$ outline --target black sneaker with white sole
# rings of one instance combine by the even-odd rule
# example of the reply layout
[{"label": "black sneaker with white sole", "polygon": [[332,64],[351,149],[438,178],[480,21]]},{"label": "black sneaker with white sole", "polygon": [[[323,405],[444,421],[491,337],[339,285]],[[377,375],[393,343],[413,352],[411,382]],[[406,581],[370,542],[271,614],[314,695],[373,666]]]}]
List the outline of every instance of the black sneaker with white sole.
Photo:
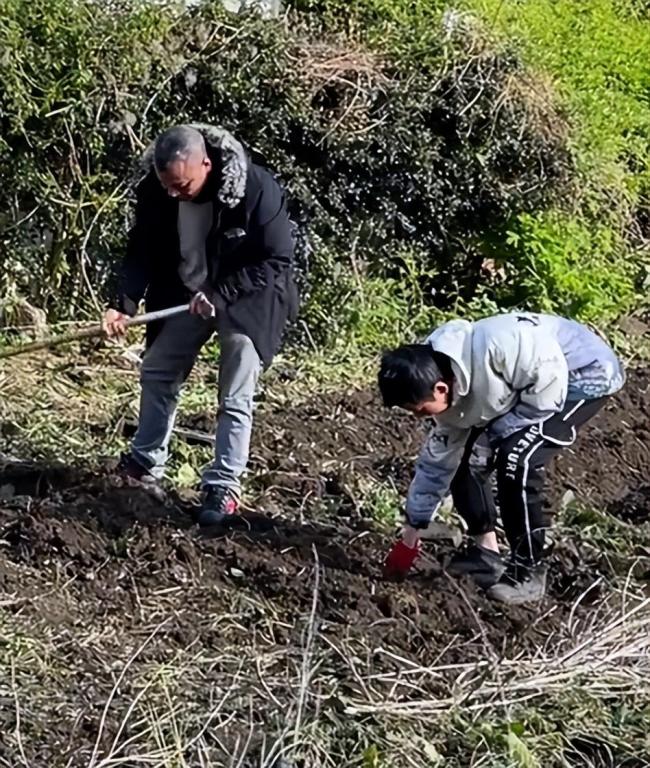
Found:
[{"label": "black sneaker with white sole", "polygon": [[506,568],[506,564],[499,553],[475,544],[470,544],[467,548],[454,554],[445,569],[448,574],[457,577],[465,575],[470,576],[480,588],[487,589],[498,582]]}]

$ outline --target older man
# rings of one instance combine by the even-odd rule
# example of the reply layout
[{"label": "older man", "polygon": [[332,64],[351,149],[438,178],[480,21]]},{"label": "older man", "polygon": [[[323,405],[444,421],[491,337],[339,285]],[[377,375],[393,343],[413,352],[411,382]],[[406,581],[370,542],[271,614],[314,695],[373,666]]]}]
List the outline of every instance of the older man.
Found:
[{"label": "older man", "polygon": [[278,350],[286,323],[296,315],[298,300],[292,271],[293,237],[283,191],[268,170],[252,162],[241,143],[225,130],[205,125],[181,125],[163,132],[143,156],[145,176],[138,186],[134,221],[121,271],[117,296],[104,318],[104,327],[111,336],[124,334],[126,315],[133,315],[143,297],[148,311],[190,301],[190,312],[149,327],[142,369],[139,424],[129,452],[121,457],[119,470],[138,481],[154,482],[163,476],[180,389],[190,372],[201,348],[216,331],[220,342],[219,387],[215,458],[202,477],[203,501],[199,522],[203,526],[227,523],[239,509],[242,475],[247,465],[252,425],[253,398],[259,374]]}]

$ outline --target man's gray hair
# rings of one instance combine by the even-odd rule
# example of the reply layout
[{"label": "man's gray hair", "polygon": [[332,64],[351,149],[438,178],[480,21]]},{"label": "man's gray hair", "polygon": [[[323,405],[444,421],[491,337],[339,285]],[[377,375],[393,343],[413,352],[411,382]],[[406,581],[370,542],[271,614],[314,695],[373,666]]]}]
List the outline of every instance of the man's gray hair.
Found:
[{"label": "man's gray hair", "polygon": [[190,157],[200,154],[202,160],[206,155],[206,148],[204,139],[201,133],[193,127],[185,125],[179,125],[168,129],[157,137],[154,147],[154,164],[157,171],[165,171],[170,164],[176,161],[185,161]]}]

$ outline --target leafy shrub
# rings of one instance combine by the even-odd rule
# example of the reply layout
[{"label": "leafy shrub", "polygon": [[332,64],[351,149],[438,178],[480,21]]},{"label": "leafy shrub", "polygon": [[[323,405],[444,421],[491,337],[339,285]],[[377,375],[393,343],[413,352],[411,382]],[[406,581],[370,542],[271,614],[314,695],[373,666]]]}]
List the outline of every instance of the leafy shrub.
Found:
[{"label": "leafy shrub", "polygon": [[511,290],[499,295],[499,301],[521,301],[592,320],[607,321],[647,299],[647,278],[650,268],[650,110],[647,85],[650,81],[650,26],[647,22],[647,5],[629,0],[596,0],[584,4],[563,0],[533,0],[524,4],[505,0],[467,0],[464,6],[477,9],[492,19],[496,30],[511,43],[515,42],[528,63],[551,75],[572,126],[570,139],[577,165],[574,192],[551,212],[519,217],[503,234],[500,254],[511,263]]},{"label": "leafy shrub", "polygon": [[556,312],[589,321],[612,321],[623,312],[631,310],[640,299],[635,288],[634,275],[640,272],[631,257],[625,258],[625,242],[608,225],[588,226],[582,219],[554,211],[539,215],[523,214],[517,218],[498,249],[507,275],[506,281],[497,288],[496,294],[499,304],[525,306],[542,311]]},{"label": "leafy shrub", "polygon": [[292,0],[293,7],[316,14],[327,29],[345,28],[379,50],[399,50],[401,62],[434,67],[447,43],[443,34],[471,41],[477,34],[477,17],[483,20],[497,51],[516,47],[528,66],[538,70],[531,88],[542,103],[549,101],[544,83],[552,81],[570,127],[567,139],[577,163],[573,181],[548,211],[541,210],[515,217],[503,227],[496,221],[490,231],[481,236],[481,249],[505,267],[507,280],[497,285],[481,284],[469,306],[472,311],[495,305],[523,304],[576,314],[587,319],[607,320],[626,311],[642,298],[650,268],[650,114],[648,100],[650,33],[646,3],[629,0],[595,0],[586,4],[565,0],[458,0],[453,8],[441,0],[357,0],[349,4],[343,0]]},{"label": "leafy shrub", "polygon": [[[101,305],[111,269],[123,250],[130,176],[135,156],[163,127],[190,119],[222,124],[263,154],[289,186],[296,215],[308,222],[316,248],[313,270],[328,286],[318,285],[306,310],[315,344],[330,339],[340,305],[328,303],[352,280],[398,281],[404,270],[403,253],[410,254],[423,295],[448,303],[458,294],[471,296],[479,279],[482,240],[520,213],[540,210],[562,189],[571,168],[565,123],[550,99],[539,100],[537,85],[514,52],[492,49],[478,28],[450,39],[439,26],[428,30],[439,42],[416,67],[417,52],[398,45],[395,56],[333,29],[325,34],[310,14],[297,14],[280,23],[227,14],[217,0],[189,9],[129,0],[101,4],[87,0],[3,0],[0,21],[1,131],[0,241],[3,249],[2,296],[22,294],[60,317]],[[346,323],[361,321],[351,312]]]}]

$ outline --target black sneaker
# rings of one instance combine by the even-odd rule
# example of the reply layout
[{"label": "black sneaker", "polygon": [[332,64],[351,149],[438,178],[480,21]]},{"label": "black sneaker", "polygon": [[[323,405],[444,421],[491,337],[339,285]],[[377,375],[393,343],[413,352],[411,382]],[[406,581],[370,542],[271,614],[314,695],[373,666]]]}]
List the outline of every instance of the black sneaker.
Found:
[{"label": "black sneaker", "polygon": [[129,453],[122,453],[115,471],[130,485],[142,488],[154,498],[162,502],[166,501],[167,495],[161,483],[141,464]]},{"label": "black sneaker", "polygon": [[239,496],[235,490],[221,486],[209,486],[204,492],[202,507],[198,520],[200,527],[221,526],[227,526],[233,523],[238,516],[240,504],[240,500]]},{"label": "black sneaker", "polygon": [[476,544],[471,544],[463,551],[459,551],[453,555],[445,570],[449,574],[456,577],[467,575],[471,577],[477,585],[483,589],[487,589],[497,583],[507,567],[500,554]]},{"label": "black sneaker", "polygon": [[138,462],[131,453],[122,453],[116,468],[116,471],[121,475],[129,479],[145,483],[157,483],[156,479],[151,474],[148,469]]},{"label": "black sneaker", "polygon": [[488,596],[496,601],[508,604],[515,605],[531,602],[537,602],[543,599],[546,591],[547,569],[546,564],[526,565],[511,562],[497,583],[488,589]]}]

